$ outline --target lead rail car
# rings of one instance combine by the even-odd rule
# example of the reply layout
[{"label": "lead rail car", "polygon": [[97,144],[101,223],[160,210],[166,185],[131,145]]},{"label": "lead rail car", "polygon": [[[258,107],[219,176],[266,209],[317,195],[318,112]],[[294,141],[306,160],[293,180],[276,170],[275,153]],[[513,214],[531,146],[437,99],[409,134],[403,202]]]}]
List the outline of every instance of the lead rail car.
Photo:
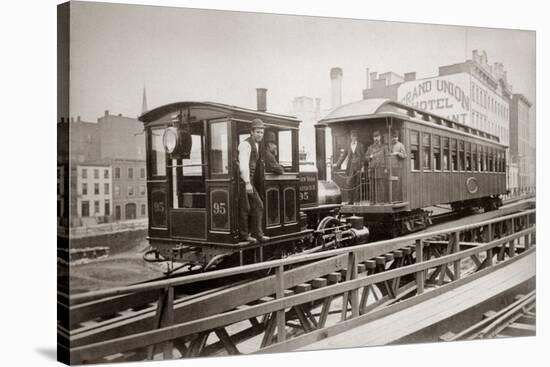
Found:
[{"label": "lead rail car", "polygon": [[[397,133],[407,152],[407,158],[403,159],[387,154],[373,175],[373,170],[366,167],[361,172],[360,194],[361,200],[354,205],[343,205],[340,212],[344,215],[356,215],[364,217],[365,223],[373,233],[383,233],[395,236],[425,228],[430,222],[428,214],[423,208],[440,204],[450,204],[454,210],[465,210],[476,207],[492,210],[503,204],[499,195],[506,193],[506,145],[500,144],[497,137],[466,125],[455,122],[437,115],[385,99],[369,99],[340,106],[320,121],[316,127],[318,141],[324,141],[326,127],[331,128],[334,163],[349,144],[349,130],[356,130],[359,135],[358,140],[367,148],[372,142],[373,131],[378,130],[382,135],[383,142],[391,153],[389,138],[393,132]],[[332,178],[343,190],[344,202],[347,198],[344,169],[332,170]],[[318,147],[317,166],[323,168],[326,161],[323,149]],[[382,184],[373,185],[376,179]],[[327,174],[320,171],[321,177]]]},{"label": "lead rail car", "polygon": [[[342,223],[330,216],[339,208],[340,192],[328,183],[318,182],[316,172],[299,172],[298,151],[298,131],[300,121],[293,117],[210,102],[180,102],[159,107],[139,116],[146,130],[147,160],[147,187],[149,210],[149,241],[157,257],[210,268],[233,257],[233,264],[250,263],[302,250],[349,243],[364,239],[368,232],[361,223],[350,224]],[[266,173],[264,185],[260,192],[264,202],[264,233],[272,239],[265,243],[252,244],[239,241],[238,204],[239,191],[238,143],[250,135],[251,120],[261,118],[266,126],[266,134],[273,131],[279,144],[281,163],[284,167],[284,173],[280,175]],[[282,146],[292,147],[283,152]]]}]

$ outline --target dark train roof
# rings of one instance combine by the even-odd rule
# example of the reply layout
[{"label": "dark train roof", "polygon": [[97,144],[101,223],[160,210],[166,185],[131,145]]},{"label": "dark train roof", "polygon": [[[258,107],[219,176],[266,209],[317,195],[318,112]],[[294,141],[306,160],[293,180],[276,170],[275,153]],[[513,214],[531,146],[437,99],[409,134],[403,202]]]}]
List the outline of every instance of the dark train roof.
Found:
[{"label": "dark train roof", "polygon": [[237,118],[241,118],[247,120],[251,120],[255,118],[260,118],[267,122],[278,122],[291,127],[298,128],[300,121],[295,117],[243,108],[241,107],[211,102],[206,102],[184,101],[164,105],[148,111],[141,115],[138,119],[146,124],[156,121],[172,113],[177,112],[183,109],[189,109],[192,115],[197,121],[228,117]]},{"label": "dark train roof", "polygon": [[383,116],[396,117],[415,122],[425,124],[433,124],[467,134],[480,137],[502,145],[497,136],[488,133],[461,123],[456,122],[442,116],[426,111],[415,108],[389,99],[374,98],[372,99],[367,99],[343,105],[333,110],[329,114],[319,121],[319,123],[330,124],[347,121],[359,120],[383,117]]}]

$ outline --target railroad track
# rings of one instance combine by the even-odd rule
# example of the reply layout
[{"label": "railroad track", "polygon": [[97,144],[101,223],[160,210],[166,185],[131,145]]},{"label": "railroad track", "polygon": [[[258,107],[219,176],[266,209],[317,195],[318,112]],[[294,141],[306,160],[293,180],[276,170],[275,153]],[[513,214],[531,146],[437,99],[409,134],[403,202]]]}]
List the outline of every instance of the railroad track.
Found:
[{"label": "railroad track", "polygon": [[[217,282],[205,281],[142,291],[135,293],[129,290],[107,298],[79,301],[71,305],[71,330],[59,329],[61,336],[70,336],[72,348],[76,348],[166,326],[165,322],[179,324],[227,312],[244,309],[271,302],[276,298],[274,282],[276,275],[268,275],[265,268],[262,275],[258,272],[248,273],[252,277],[235,276],[222,278]],[[276,337],[274,333],[276,318],[272,317],[252,318],[247,322],[216,329],[210,334],[190,336],[173,342],[173,352],[179,351],[179,357],[189,357],[201,355],[233,354],[246,351],[251,342],[246,341],[260,338],[260,349],[273,343]],[[296,267],[290,266],[285,269],[283,296],[288,297],[309,292],[348,280],[351,273],[347,271],[349,259],[344,255],[312,261]],[[299,335],[320,327],[336,313],[341,314],[342,306],[347,304],[347,295],[341,294],[335,305],[310,304],[306,307],[294,307],[286,313],[286,326],[294,330],[291,335]],[[404,246],[388,252],[380,252],[376,257],[360,255],[356,260],[352,277],[367,276],[413,264],[416,250],[413,240],[410,244],[403,238]],[[415,292],[414,279],[408,277],[376,284],[377,290],[374,301],[366,302],[368,293],[360,297],[359,307],[363,313],[397,302]],[[163,353],[159,345],[156,349],[134,350],[107,356],[97,361],[110,362],[149,359],[158,357]],[[440,241],[447,247],[448,237],[439,235],[425,238],[425,259],[444,255],[444,249],[436,250]],[[445,284],[446,272],[434,272],[425,281]],[[173,304],[170,313],[171,321],[165,321],[165,303]],[[484,267],[479,258],[478,270]],[[369,293],[374,294],[375,290],[371,289]]]},{"label": "railroad track", "polygon": [[465,340],[484,339],[505,337],[532,336],[536,336],[536,291],[534,290],[526,295],[518,295],[513,303],[498,311],[491,311],[484,313],[483,320],[472,326],[456,334],[449,332],[441,336],[440,339],[446,341]]}]

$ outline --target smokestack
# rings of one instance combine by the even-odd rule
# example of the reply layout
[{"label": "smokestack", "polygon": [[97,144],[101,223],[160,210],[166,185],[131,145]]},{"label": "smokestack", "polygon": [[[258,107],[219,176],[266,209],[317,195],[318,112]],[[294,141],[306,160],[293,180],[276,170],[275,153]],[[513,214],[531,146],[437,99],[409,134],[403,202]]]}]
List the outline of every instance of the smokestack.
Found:
[{"label": "smokestack", "polygon": [[325,141],[327,125],[321,123],[314,125],[315,129],[315,134],[316,156],[316,164],[318,172],[318,180],[327,180],[327,173],[326,150],[326,145]]},{"label": "smokestack", "polygon": [[342,69],[338,67],[333,67],[330,72],[331,84],[331,107],[336,108],[342,104],[342,81],[343,73]]},{"label": "smokestack", "polygon": [[267,89],[265,88],[258,88],[256,89],[257,93],[257,110],[261,112],[266,112],[267,110],[266,101],[266,97]]},{"label": "smokestack", "polygon": [[109,114],[109,110],[105,110],[104,115],[106,118]]},{"label": "smokestack", "polygon": [[319,98],[315,98],[315,112],[319,113],[321,109],[320,104],[321,106],[321,99]]},{"label": "smokestack", "polygon": [[366,68],[366,89],[370,89],[371,88],[370,77],[370,72],[369,68]]}]

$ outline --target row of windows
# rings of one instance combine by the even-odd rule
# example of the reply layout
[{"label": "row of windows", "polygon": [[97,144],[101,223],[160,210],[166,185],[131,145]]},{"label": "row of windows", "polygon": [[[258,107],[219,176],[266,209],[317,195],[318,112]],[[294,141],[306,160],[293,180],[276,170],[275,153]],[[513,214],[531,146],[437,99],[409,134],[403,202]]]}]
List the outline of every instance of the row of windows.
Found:
[{"label": "row of windows", "polygon": [[[104,212],[105,213],[101,214],[100,209],[100,201],[97,200],[93,202],[94,208],[93,215],[100,215],[109,216],[111,215],[110,206],[110,200],[106,199],[104,203]],[[133,203],[128,203],[126,207],[125,219],[136,219],[136,205]],[[81,201],[81,217],[90,217],[90,201]],[[122,219],[121,210],[121,206],[116,204],[115,209],[115,219]],[[140,210],[140,216],[146,216],[146,205],[141,203]],[[58,200],[58,212],[60,207]]]},{"label": "row of windows", "polygon": [[[88,184],[86,183],[82,183],[82,191],[81,189],[82,195],[88,195]],[[94,190],[93,194],[96,195],[100,195],[100,184],[98,183],[94,183]],[[105,183],[104,186],[104,190],[103,194],[108,195],[110,190],[109,187],[109,183]]]},{"label": "row of windows", "polygon": [[[116,179],[120,179],[121,177],[121,168],[119,167],[115,167],[114,170],[114,178]],[[134,177],[134,169],[133,167],[129,167],[128,169],[127,167],[127,178],[129,179],[133,179]],[[146,175],[145,168],[140,168],[140,178],[144,179]]]},{"label": "row of windows", "polygon": [[422,171],[459,171],[482,172],[505,172],[506,169],[505,154],[504,150],[468,142],[458,139],[450,138],[428,133],[421,133],[417,131],[411,131],[410,137],[411,161],[411,170],[415,171],[419,171],[422,164]]},{"label": "row of windows", "polygon": [[480,105],[496,114],[497,114],[503,118],[508,119],[509,111],[505,104],[499,103],[496,99],[491,97],[488,93],[481,88],[472,83],[472,97],[475,102]]},{"label": "row of windows", "polygon": [[[114,167],[114,179],[121,179],[121,167]],[[134,178],[134,168],[130,166],[127,170],[127,178],[132,179]],[[93,169],[93,179],[100,179],[100,169]],[[88,169],[83,168],[81,172],[81,177],[85,179],[88,178]],[[140,178],[145,178],[146,175],[145,168],[140,168]],[[103,178],[108,179],[109,177],[109,170],[104,168]],[[59,177],[59,171],[58,173],[58,179]]]},{"label": "row of windows", "polygon": [[[95,179],[99,179],[100,177],[100,169],[93,169],[93,178]],[[85,179],[88,178],[88,169],[84,168],[81,171],[81,177]],[[104,169],[103,172],[103,178],[108,179],[109,177],[109,171],[108,169]]]},{"label": "row of windows", "polygon": [[[81,216],[84,217],[89,217],[90,215],[90,206],[89,201],[82,201],[81,204]],[[107,199],[104,202],[104,211],[103,215],[108,216],[110,215],[110,201],[111,200]],[[100,200],[96,200],[92,203],[94,203],[94,212],[96,215],[100,214]]]},{"label": "row of windows", "polygon": [[[127,196],[134,196],[135,192],[134,185],[128,185],[127,188]],[[114,188],[114,195],[115,197],[119,197],[121,196],[120,189],[120,185],[115,185]],[[139,195],[141,196],[145,196],[146,192],[145,186],[140,184],[139,189]]]}]

